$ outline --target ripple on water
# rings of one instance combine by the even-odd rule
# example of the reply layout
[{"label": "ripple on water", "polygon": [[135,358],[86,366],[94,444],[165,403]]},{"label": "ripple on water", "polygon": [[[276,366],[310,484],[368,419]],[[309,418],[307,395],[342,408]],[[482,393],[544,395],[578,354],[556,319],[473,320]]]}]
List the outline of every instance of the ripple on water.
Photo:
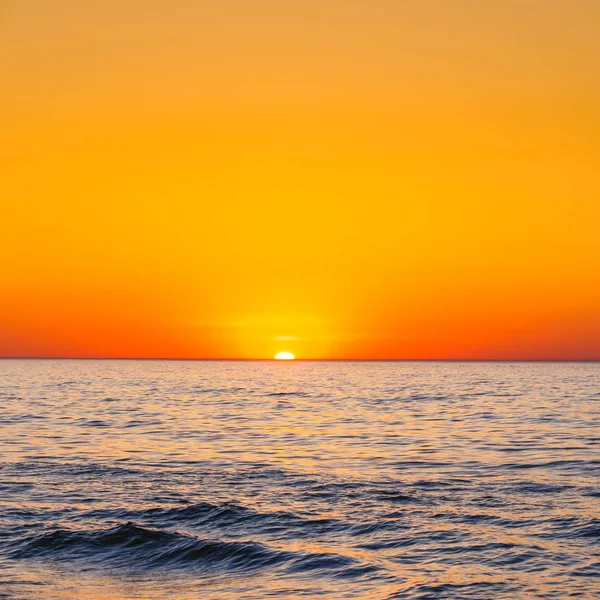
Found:
[{"label": "ripple on water", "polygon": [[4,361],[0,362],[0,564],[4,596],[21,600],[100,600],[99,590],[112,600],[146,597],[222,600],[257,598],[485,598],[504,600],[515,598],[600,597],[598,459],[600,366],[595,364],[409,363],[297,363],[284,366],[261,363],[105,361]]}]

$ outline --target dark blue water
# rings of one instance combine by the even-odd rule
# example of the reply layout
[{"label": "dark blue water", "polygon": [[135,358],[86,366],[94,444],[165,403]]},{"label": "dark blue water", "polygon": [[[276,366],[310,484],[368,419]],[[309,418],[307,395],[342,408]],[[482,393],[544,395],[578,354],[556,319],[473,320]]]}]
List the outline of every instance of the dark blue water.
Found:
[{"label": "dark blue water", "polygon": [[482,363],[313,363],[121,361],[4,361],[0,361],[0,597],[45,600],[320,598],[600,598],[600,364]]}]

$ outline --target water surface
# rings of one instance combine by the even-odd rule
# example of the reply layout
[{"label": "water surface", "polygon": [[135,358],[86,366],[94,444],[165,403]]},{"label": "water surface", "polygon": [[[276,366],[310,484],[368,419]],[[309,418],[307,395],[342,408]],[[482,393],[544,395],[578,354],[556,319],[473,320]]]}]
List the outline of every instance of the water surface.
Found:
[{"label": "water surface", "polygon": [[324,363],[2,360],[0,368],[0,597],[28,600],[236,599],[287,598],[599,598],[600,594],[600,365],[592,363]]}]

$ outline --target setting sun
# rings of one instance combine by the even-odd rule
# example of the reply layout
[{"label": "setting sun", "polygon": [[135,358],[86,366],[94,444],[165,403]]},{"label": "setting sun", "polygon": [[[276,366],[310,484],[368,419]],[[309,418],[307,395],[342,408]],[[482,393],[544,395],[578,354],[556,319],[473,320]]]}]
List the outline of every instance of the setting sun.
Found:
[{"label": "setting sun", "polygon": [[274,359],[277,360],[295,360],[295,355],[289,352],[280,352],[275,355]]}]

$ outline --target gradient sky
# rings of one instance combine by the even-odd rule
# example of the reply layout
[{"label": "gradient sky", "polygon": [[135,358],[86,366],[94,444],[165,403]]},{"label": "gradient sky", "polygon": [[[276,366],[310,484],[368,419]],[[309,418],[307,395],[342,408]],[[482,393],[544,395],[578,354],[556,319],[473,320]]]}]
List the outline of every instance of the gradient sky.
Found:
[{"label": "gradient sky", "polygon": [[0,1],[0,251],[0,356],[230,357],[261,358],[285,349],[303,358],[437,358],[600,359],[600,2],[593,0],[49,0]]}]

